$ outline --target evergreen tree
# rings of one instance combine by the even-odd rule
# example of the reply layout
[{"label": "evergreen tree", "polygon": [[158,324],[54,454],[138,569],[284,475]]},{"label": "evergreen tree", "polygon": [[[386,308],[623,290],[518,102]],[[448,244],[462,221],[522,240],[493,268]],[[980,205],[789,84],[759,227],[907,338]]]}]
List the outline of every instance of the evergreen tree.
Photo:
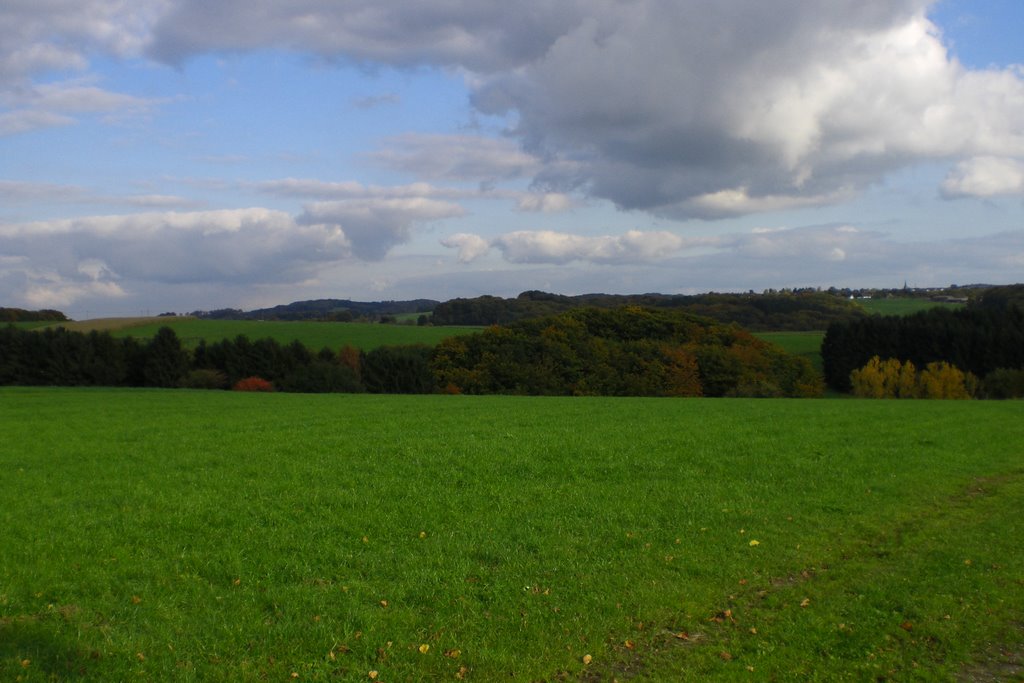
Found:
[{"label": "evergreen tree", "polygon": [[176,387],[189,369],[189,361],[188,354],[182,348],[179,340],[173,329],[165,326],[160,328],[155,336],[145,349],[145,358],[143,366],[143,378],[145,386],[162,387]]}]

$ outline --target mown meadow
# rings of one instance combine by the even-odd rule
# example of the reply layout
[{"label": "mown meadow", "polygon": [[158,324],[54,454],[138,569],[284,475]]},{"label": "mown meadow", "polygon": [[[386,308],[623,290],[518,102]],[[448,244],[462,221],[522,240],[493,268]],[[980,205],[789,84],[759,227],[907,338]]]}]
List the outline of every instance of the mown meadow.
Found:
[{"label": "mown meadow", "polygon": [[1002,402],[650,399],[262,394],[169,390],[6,388],[0,390],[0,680],[358,681],[499,680],[946,680],[1017,674],[1024,643],[1024,526],[1019,515],[1024,499],[1024,403]]}]

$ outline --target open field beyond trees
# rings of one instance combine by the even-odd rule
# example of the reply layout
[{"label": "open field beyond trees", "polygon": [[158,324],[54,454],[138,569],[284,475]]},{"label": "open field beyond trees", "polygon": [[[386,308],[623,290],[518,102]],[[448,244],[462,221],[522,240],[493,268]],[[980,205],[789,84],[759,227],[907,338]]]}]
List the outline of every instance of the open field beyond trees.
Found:
[{"label": "open field beyond trees", "polygon": [[1024,502],[1024,405],[1019,402],[722,400],[259,394],[173,390],[2,388],[0,410],[5,436],[0,452],[0,679],[5,680],[465,680],[792,680],[803,679],[982,680],[1019,674],[1024,642],[1024,525],[1019,514]]},{"label": "open field beyond trees", "polygon": [[350,322],[327,322],[219,320],[184,317],[101,319],[96,321],[50,324],[85,333],[93,330],[110,332],[112,336],[121,338],[130,336],[142,340],[152,339],[161,327],[168,327],[173,330],[186,348],[194,348],[202,339],[210,343],[243,335],[252,340],[270,338],[284,345],[297,340],[314,351],[326,347],[335,349],[347,344],[366,351],[384,345],[426,344],[433,345],[447,337],[480,330],[476,327],[452,326],[442,327]]},{"label": "open field beyond trees", "polygon": [[753,333],[757,337],[780,347],[789,353],[806,358],[818,372],[822,372],[823,364],[821,353],[821,345],[824,335],[824,331],[808,331],[792,332],[785,331],[781,332],[765,332]]},{"label": "open field beyond trees", "polygon": [[856,301],[870,314],[889,316],[897,315],[899,316],[912,314],[938,307],[957,309],[963,308],[964,304],[933,301],[927,298],[903,297],[894,297],[890,298],[881,298],[863,299]]}]

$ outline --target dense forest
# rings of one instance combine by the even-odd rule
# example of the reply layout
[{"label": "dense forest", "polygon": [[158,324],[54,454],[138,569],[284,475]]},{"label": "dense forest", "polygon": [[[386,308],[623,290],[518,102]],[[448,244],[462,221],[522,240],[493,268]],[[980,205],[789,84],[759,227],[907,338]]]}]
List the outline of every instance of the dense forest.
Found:
[{"label": "dense forest", "polygon": [[903,317],[887,317],[875,316],[858,320],[834,323],[828,328],[822,344],[825,380],[830,387],[839,391],[849,391],[851,387],[850,375],[874,357],[912,362],[916,367],[924,367],[929,363],[942,361],[982,379],[999,369],[1024,369],[1024,308],[1014,305],[999,305],[988,302],[957,310],[938,308]]},{"label": "dense forest", "polygon": [[724,326],[677,311],[624,307],[617,309],[581,308],[558,316],[492,327],[475,334],[452,338],[436,346],[384,346],[365,353],[351,347],[313,351],[297,342],[285,345],[270,339],[251,341],[245,336],[198,346],[192,353],[184,349],[172,329],[164,327],[148,344],[99,332],[81,333],[59,328],[31,332],[8,326],[0,330],[0,384],[41,385],[79,385],[229,388],[256,376],[280,390],[306,392],[467,393],[635,395],[652,396],[811,396],[821,393],[821,380],[807,361],[760,340],[736,326]]},{"label": "dense forest", "polygon": [[821,395],[820,378],[807,360],[793,356],[733,325],[726,326],[678,311],[627,306],[614,309],[578,308],[559,315],[491,327],[481,333],[451,338],[440,343],[432,359],[437,381],[443,390],[454,392],[545,395],[698,396],[804,397]]},{"label": "dense forest", "polygon": [[680,311],[725,323],[734,323],[752,331],[823,330],[833,321],[861,318],[867,315],[856,303],[836,295],[814,290],[800,290],[794,292],[754,294],[725,294],[711,293],[691,296],[654,294],[632,295],[591,294],[576,296],[566,296],[534,291],[524,292],[517,297],[508,299],[490,296],[451,300],[438,305],[433,312],[432,323],[440,325],[481,325],[504,324],[562,313],[581,307],[616,308],[628,305]]},{"label": "dense forest", "polygon": [[1024,284],[1014,284],[1016,285],[997,286],[986,288],[970,299],[969,307],[987,310],[1004,310],[1010,308],[1016,308],[1024,311]]}]

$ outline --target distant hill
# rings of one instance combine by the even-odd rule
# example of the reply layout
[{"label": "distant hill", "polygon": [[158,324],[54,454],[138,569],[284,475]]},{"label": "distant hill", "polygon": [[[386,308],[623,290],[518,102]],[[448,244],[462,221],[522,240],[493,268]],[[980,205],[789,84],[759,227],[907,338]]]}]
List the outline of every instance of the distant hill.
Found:
[{"label": "distant hill", "polygon": [[958,302],[970,300],[968,305],[1001,306],[1008,304],[1024,306],[1024,285],[1000,286],[971,285],[941,289],[831,289],[824,291],[810,288],[756,293],[709,293],[694,295],[670,295],[655,293],[619,295],[597,293],[569,296],[533,290],[524,292],[511,299],[487,295],[471,298],[458,298],[443,302],[430,299],[364,302],[341,299],[314,299],[248,311],[229,309],[191,312],[191,316],[205,319],[303,321],[377,321],[397,316],[427,315],[434,325],[462,325],[475,326],[501,324],[560,314],[581,307],[612,308],[631,306],[677,310],[725,323],[735,323],[753,331],[801,331],[824,330],[833,322],[857,319],[886,310],[865,310],[867,301],[890,299],[919,300],[924,309],[953,296]]},{"label": "distant hill", "polygon": [[434,309],[432,321],[438,325],[480,325],[503,324],[562,313],[579,307],[616,308],[627,305],[676,310],[726,323],[734,323],[753,331],[792,331],[825,330],[832,321],[856,319],[867,315],[863,308],[843,297],[814,290],[799,290],[786,292],[755,294],[727,294],[711,293],[691,296],[655,294],[625,295],[591,294],[567,296],[527,290],[514,299],[485,296],[469,299],[456,299],[440,304]]},{"label": "distant hill", "polygon": [[998,286],[989,288],[983,291],[973,299],[970,304],[974,308],[990,310],[1003,310],[1013,307],[1024,310],[1024,284],[1013,284],[1015,285]]},{"label": "distant hill", "polygon": [[257,320],[270,320],[293,321],[300,320],[347,321],[362,319],[373,319],[404,314],[428,314],[440,303],[434,300],[422,299],[407,301],[360,302],[341,299],[319,299],[300,301],[268,308],[245,311],[234,309],[222,309],[210,311],[196,311],[189,314],[195,317],[210,319]]},{"label": "distant hill", "polygon": [[52,321],[56,322],[67,321],[68,319],[64,313],[60,311],[50,309],[36,310],[32,311],[18,308],[12,308],[0,307],[0,322],[29,322]]}]

